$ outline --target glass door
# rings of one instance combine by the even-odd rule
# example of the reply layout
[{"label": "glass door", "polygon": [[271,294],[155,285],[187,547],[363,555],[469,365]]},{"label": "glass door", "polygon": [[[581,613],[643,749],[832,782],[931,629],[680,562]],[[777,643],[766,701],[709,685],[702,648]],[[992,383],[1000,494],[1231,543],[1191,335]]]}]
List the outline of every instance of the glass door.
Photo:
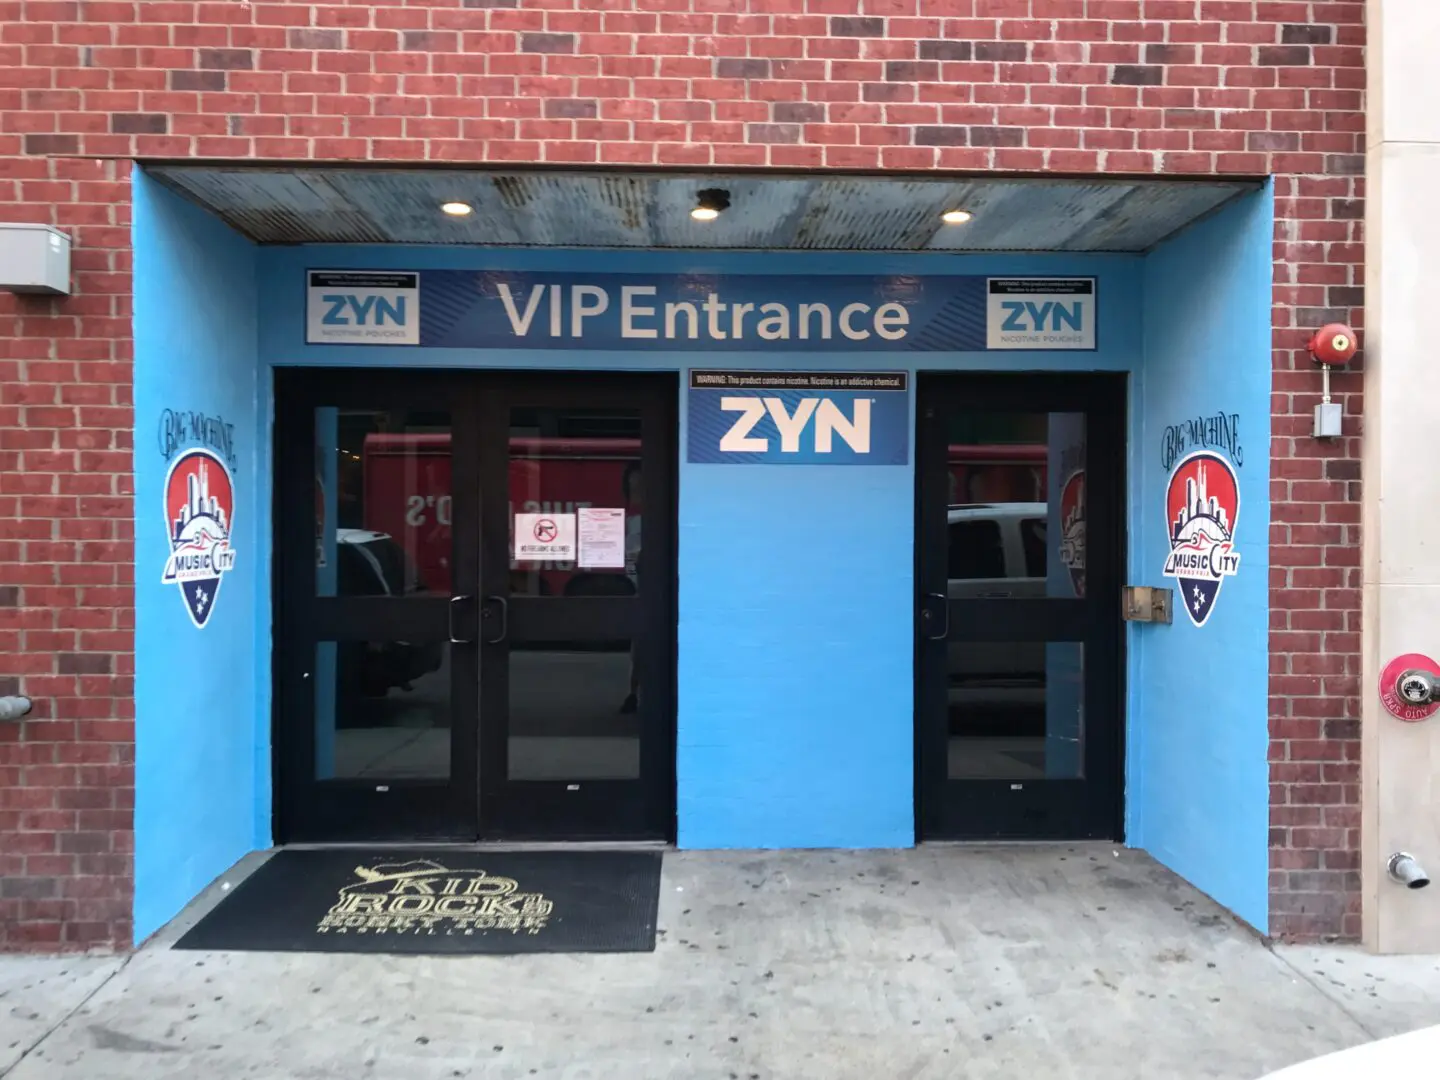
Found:
[{"label": "glass door", "polygon": [[478,586],[479,506],[476,385],[473,380],[441,374],[281,370],[277,372],[276,535],[275,585],[276,791],[280,835],[288,841],[405,838],[471,839],[475,835],[478,692]]},{"label": "glass door", "polygon": [[1121,589],[1124,383],[1112,376],[922,374],[919,380],[917,496],[917,724],[920,832],[928,839],[1055,839],[1120,837],[1122,800]]},{"label": "glass door", "polygon": [[548,373],[497,377],[484,396],[481,430],[482,533],[480,819],[484,835],[532,838],[667,838],[673,833],[675,580],[674,513],[677,384],[673,375]]}]

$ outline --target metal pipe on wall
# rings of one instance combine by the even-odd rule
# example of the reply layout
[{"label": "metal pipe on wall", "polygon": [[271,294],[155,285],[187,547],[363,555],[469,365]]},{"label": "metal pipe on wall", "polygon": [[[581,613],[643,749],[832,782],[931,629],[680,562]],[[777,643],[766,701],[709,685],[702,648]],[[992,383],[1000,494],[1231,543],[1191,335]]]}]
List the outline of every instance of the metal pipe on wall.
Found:
[{"label": "metal pipe on wall", "polygon": [[33,706],[30,699],[20,696],[0,697],[0,721],[18,720],[28,714]]}]

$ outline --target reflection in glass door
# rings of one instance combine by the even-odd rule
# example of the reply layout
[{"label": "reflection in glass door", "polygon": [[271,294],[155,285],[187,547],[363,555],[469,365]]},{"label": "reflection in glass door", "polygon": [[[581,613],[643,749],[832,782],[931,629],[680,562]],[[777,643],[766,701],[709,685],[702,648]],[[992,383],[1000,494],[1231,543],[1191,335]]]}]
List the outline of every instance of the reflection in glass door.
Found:
[{"label": "reflection in glass door", "polygon": [[405,377],[376,374],[353,380],[320,373],[282,372],[277,381],[276,740],[277,802],[284,831],[289,839],[470,838],[474,835],[478,655],[473,648],[478,566],[472,554],[478,543],[479,492],[475,462],[474,387],[455,377]]},{"label": "reflection in glass door", "polygon": [[1119,798],[1119,590],[1122,385],[1105,377],[936,375],[922,378],[919,421],[917,710],[922,834],[932,838],[1072,838],[1117,835]]},{"label": "reflection in glass door", "polygon": [[[397,409],[374,410],[320,406],[315,409],[317,504],[316,592],[318,597],[450,597],[450,413]],[[344,641],[320,641],[316,647],[316,779],[448,779],[452,744],[449,641]]]},{"label": "reflection in glass door", "polygon": [[[510,603],[524,604],[535,598],[610,598],[615,604],[614,627],[630,622],[639,591],[638,559],[643,520],[645,478],[640,457],[644,435],[640,408],[580,409],[553,407],[511,407],[509,451]],[[630,636],[585,636],[577,630],[568,640],[526,641],[510,636],[507,779],[514,781],[637,780],[640,776],[639,686],[636,641]],[[533,522],[528,529],[574,516],[575,552],[571,557],[527,557],[516,522]],[[566,617],[548,604],[539,611]]]},{"label": "reflection in glass door", "polygon": [[487,630],[482,651],[482,710],[488,721],[482,733],[482,814],[506,835],[662,838],[673,828],[673,722],[675,381],[673,376],[576,376],[563,379],[514,377],[487,399],[484,422],[485,490],[506,492],[506,497],[485,500],[483,573]]}]

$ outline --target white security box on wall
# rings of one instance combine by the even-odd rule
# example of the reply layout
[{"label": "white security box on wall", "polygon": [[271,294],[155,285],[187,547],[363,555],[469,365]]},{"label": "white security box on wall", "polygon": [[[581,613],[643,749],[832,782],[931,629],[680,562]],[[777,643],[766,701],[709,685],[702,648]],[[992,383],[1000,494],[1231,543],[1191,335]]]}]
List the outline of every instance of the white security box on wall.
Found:
[{"label": "white security box on wall", "polygon": [[48,225],[23,223],[0,223],[0,289],[20,293],[66,295],[70,294],[70,264],[71,240],[66,234]]}]

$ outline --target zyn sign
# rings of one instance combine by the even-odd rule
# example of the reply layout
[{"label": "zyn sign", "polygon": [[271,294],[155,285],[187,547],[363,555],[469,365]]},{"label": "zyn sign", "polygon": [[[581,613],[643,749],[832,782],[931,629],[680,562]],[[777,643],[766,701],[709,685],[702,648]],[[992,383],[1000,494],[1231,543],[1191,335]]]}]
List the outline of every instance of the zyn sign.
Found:
[{"label": "zyn sign", "polygon": [[695,371],[690,372],[687,460],[696,463],[763,464],[843,464],[904,465],[908,459],[908,381],[905,372],[809,372]]},{"label": "zyn sign", "polygon": [[307,342],[313,344],[369,344],[420,345],[418,273],[412,272],[331,271],[311,270],[307,276]]}]

